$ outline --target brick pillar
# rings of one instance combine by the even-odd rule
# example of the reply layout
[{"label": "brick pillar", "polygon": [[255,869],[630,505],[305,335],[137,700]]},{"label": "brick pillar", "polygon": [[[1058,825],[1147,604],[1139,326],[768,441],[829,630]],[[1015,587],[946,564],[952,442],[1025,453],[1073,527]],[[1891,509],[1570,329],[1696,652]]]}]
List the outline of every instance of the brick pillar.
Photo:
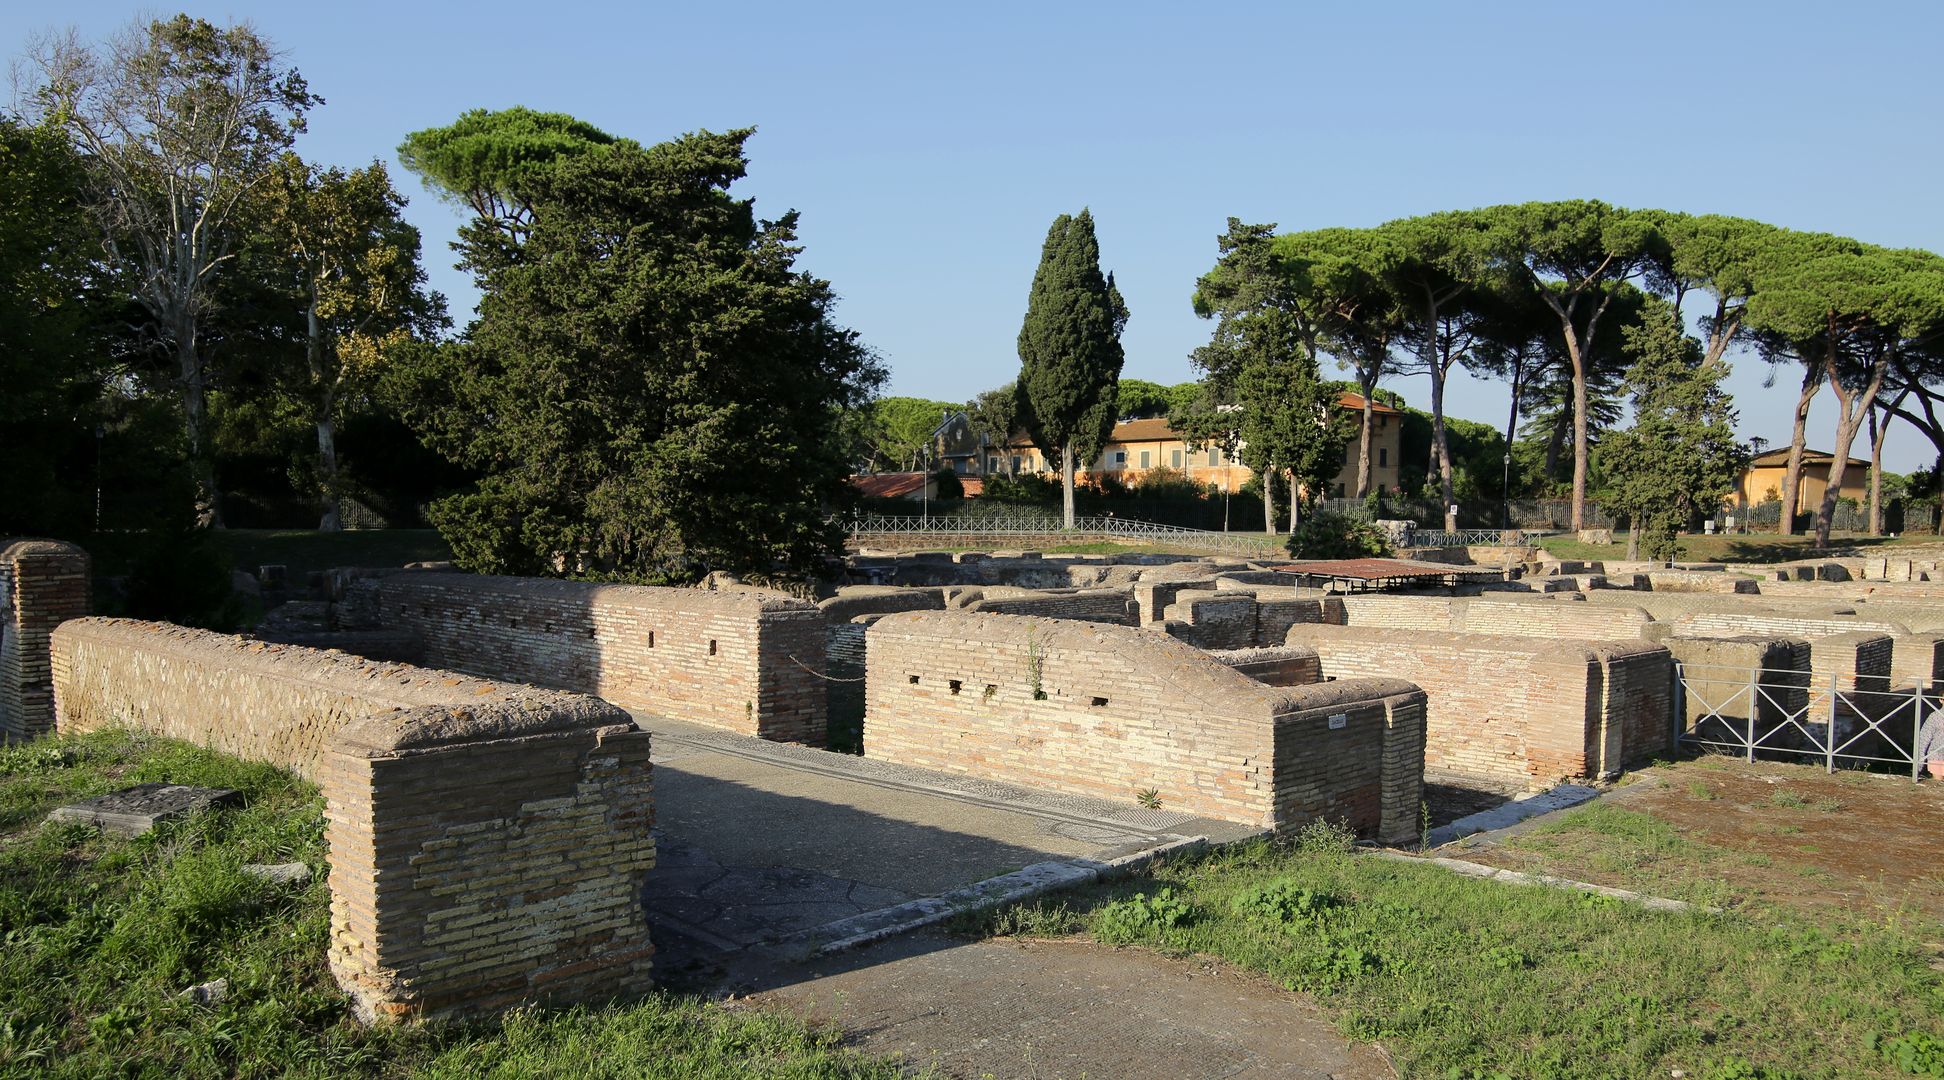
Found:
[{"label": "brick pillar", "polygon": [[53,540],[0,541],[0,741],[22,740],[53,731],[54,711],[49,641],[53,629],[66,620],[88,616],[92,605],[89,555],[79,547]]}]

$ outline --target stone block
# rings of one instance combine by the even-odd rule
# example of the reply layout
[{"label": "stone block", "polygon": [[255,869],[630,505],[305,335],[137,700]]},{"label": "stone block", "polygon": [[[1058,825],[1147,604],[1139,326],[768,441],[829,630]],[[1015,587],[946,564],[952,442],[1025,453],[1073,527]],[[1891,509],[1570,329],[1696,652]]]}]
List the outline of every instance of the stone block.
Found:
[{"label": "stone block", "polygon": [[241,793],[228,789],[216,789],[156,782],[141,784],[57,808],[49,813],[48,821],[95,825],[106,833],[123,837],[139,836],[168,821],[177,820],[206,809],[240,805]]}]

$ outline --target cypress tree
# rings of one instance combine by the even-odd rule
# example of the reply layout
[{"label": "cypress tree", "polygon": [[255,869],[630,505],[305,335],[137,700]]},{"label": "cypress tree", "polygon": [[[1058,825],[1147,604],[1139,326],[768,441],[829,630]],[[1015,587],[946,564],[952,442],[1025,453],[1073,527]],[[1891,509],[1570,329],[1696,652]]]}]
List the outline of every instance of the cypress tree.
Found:
[{"label": "cypress tree", "polygon": [[1037,448],[1048,457],[1057,450],[1061,462],[1064,526],[1074,528],[1074,472],[1076,456],[1089,460],[1103,447],[1116,418],[1117,381],[1125,358],[1119,339],[1129,313],[1112,279],[1100,270],[1098,245],[1090,212],[1084,209],[1077,216],[1059,215],[1049,230],[1029,296],[1028,307],[1018,339],[1021,370],[1016,386],[1018,417]]}]

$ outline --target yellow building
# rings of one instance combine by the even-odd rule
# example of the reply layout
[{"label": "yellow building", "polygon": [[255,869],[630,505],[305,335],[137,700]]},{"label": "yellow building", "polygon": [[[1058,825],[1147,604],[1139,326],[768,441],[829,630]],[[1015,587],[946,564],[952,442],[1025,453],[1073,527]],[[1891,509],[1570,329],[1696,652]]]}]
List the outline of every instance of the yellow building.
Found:
[{"label": "yellow building", "polygon": [[[1739,507],[1745,508],[1781,498],[1789,451],[1786,447],[1753,457],[1741,477],[1737,498]],[[1813,513],[1819,508],[1826,492],[1833,457],[1831,453],[1804,448],[1795,509],[1796,514]],[[1869,461],[1851,456],[1843,473],[1839,495],[1862,502],[1867,496]]]},{"label": "yellow building", "polygon": [[[1121,421],[1114,427],[1099,459],[1075,469],[1077,481],[1094,474],[1111,475],[1130,487],[1149,471],[1162,468],[1179,472],[1197,484],[1210,484],[1225,492],[1237,491],[1254,475],[1248,466],[1211,447],[1194,450],[1160,418]],[[982,462],[975,453],[947,454],[956,470],[969,475],[1058,472],[1058,460],[1044,456],[1024,435],[1017,435],[1003,448],[985,447]],[[1373,403],[1372,488],[1387,494],[1397,493],[1401,420],[1401,411],[1382,403]],[[1356,492],[1357,440],[1346,443],[1343,466],[1326,495],[1339,498]],[[1362,396],[1346,392],[1339,396],[1338,407],[1354,413],[1362,411]]]}]

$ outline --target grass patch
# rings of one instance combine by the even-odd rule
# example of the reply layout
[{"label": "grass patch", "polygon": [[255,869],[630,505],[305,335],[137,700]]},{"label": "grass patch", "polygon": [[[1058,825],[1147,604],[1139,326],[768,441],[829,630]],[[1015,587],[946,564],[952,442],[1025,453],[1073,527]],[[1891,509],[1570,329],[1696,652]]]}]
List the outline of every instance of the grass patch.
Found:
[{"label": "grass patch", "polygon": [[[439,1028],[365,1028],[355,1023],[325,964],[329,925],[321,795],[314,787],[272,767],[242,763],[183,743],[115,731],[0,748],[0,1017],[0,1078],[200,1077],[697,1077],[892,1078],[899,1070],[841,1048],[837,1035],[780,1015],[724,1007],[666,994],[603,1007],[517,1012],[496,1023]],[[204,813],[129,841],[105,837],[92,827],[44,825],[44,814],[55,805],[149,780],[234,788],[245,796],[242,808]],[[294,861],[310,864],[313,880],[302,888],[270,885],[242,872],[247,863]],[[182,989],[219,978],[229,980],[229,996],[210,1008],[182,999]]]},{"label": "grass patch", "polygon": [[[1257,841],[1159,865],[1140,878],[1045,899],[988,918],[986,926],[1074,926],[1104,941],[1126,939],[1171,953],[1213,955],[1316,996],[1350,1037],[1384,1042],[1406,1076],[1605,1078],[1620,1076],[1761,1077],[1894,1077],[1900,1060],[1928,1052],[1944,1011],[1944,977],[1930,969],[1919,939],[1878,924],[1817,922],[1785,912],[1657,914],[1604,896],[1465,878],[1434,867],[1360,857],[1341,847],[1301,847]],[[1581,824],[1662,852],[1687,852],[1692,842],[1629,816],[1595,814]],[[1110,914],[1163,895],[1190,914],[1185,918],[1134,920]]]},{"label": "grass patch", "polygon": [[[1688,535],[1679,538],[1681,552],[1677,562],[1731,562],[1768,564],[1813,558],[1826,552],[1815,547],[1813,536],[1758,534],[1739,535]],[[1625,532],[1615,533],[1618,542],[1606,545],[1581,543],[1573,535],[1558,535],[1540,539],[1540,546],[1550,554],[1563,559],[1594,560],[1624,560],[1626,556]],[[1902,537],[1894,538],[1838,533],[1832,536],[1832,546],[1846,550],[1930,544],[1938,543],[1935,536]]]}]

